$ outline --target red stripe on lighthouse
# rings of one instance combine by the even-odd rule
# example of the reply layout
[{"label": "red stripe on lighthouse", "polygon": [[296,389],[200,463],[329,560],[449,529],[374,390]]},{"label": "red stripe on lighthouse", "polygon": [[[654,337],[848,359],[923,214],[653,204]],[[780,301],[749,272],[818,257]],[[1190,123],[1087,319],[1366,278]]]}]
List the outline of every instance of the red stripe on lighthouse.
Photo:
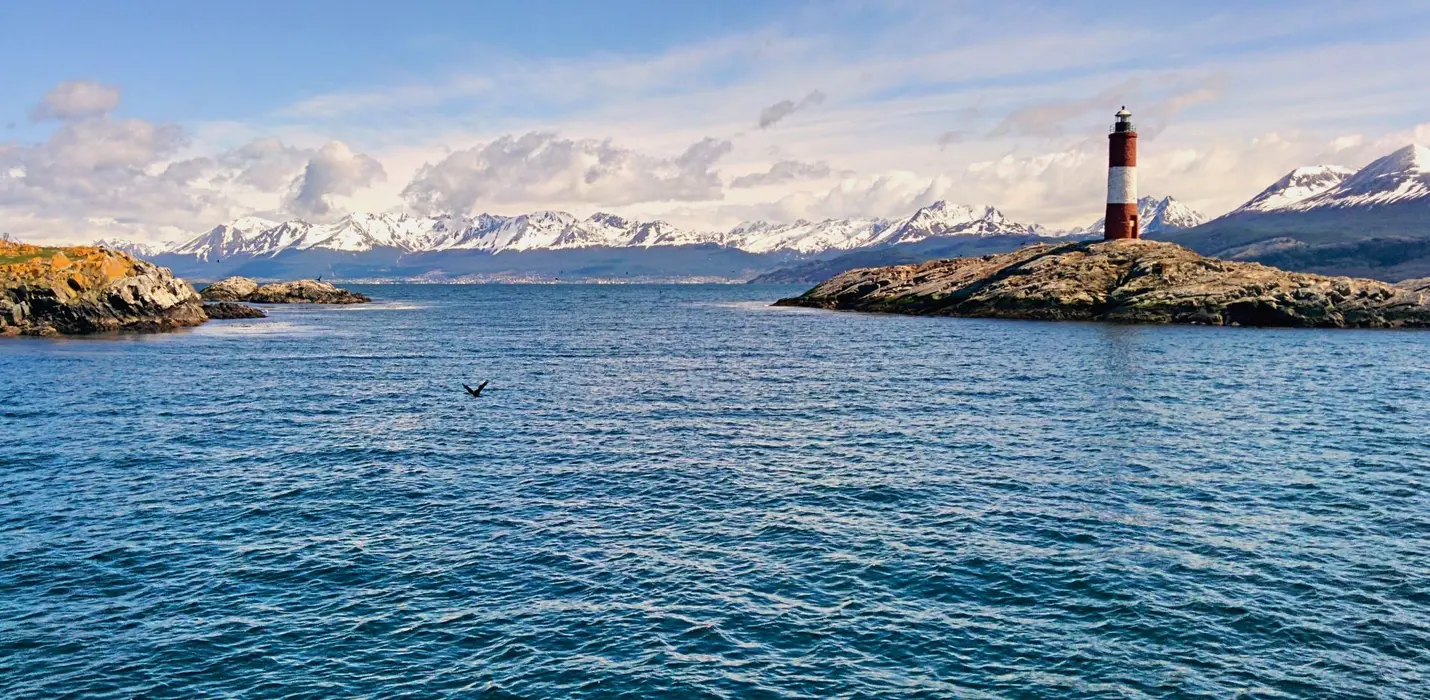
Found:
[{"label": "red stripe on lighthouse", "polygon": [[1115,132],[1109,135],[1110,145],[1110,153],[1109,166],[1114,167],[1137,167],[1137,132]]}]

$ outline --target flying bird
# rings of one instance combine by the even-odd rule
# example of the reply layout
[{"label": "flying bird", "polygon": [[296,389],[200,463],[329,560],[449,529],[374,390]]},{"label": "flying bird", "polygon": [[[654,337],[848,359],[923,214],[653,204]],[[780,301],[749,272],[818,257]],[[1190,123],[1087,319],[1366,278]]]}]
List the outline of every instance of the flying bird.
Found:
[{"label": "flying bird", "polygon": [[479,397],[482,391],[488,384],[490,380],[486,380],[479,384],[475,389],[463,383],[464,390],[475,398]]}]

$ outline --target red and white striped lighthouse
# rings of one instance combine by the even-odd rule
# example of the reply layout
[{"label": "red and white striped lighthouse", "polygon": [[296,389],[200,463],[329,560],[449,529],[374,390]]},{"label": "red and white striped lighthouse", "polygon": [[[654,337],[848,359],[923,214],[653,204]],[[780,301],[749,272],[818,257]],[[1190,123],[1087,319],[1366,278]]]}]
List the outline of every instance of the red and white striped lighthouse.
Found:
[{"label": "red and white striped lighthouse", "polygon": [[1137,179],[1136,175],[1137,155],[1137,134],[1130,115],[1125,106],[1115,115],[1117,120],[1109,136],[1110,146],[1108,191],[1104,240],[1125,239],[1140,238],[1140,224],[1138,217]]}]

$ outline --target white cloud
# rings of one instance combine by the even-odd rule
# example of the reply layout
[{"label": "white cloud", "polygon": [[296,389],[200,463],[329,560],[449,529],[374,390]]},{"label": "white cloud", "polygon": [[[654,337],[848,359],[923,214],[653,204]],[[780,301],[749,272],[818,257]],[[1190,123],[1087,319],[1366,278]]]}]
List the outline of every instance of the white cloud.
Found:
[{"label": "white cloud", "polygon": [[36,122],[51,120],[65,121],[106,115],[119,105],[120,98],[120,88],[104,85],[88,80],[79,80],[60,83],[45,96],[40,103],[31,110],[30,119]]},{"label": "white cloud", "polygon": [[169,172],[165,164],[187,142],[182,128],[134,120],[89,119],[61,125],[45,142],[29,146],[11,145],[0,149],[0,208],[15,208],[38,217],[72,217],[99,216],[117,220],[170,222],[183,217],[184,213],[206,212],[213,199],[187,191],[178,171]]},{"label": "white cloud", "polygon": [[370,156],[354,152],[346,143],[331,140],[310,158],[302,174],[294,180],[291,194],[288,201],[291,210],[301,216],[320,218],[329,216],[333,210],[331,197],[351,195],[358,190],[385,178],[386,174],[381,164]]}]

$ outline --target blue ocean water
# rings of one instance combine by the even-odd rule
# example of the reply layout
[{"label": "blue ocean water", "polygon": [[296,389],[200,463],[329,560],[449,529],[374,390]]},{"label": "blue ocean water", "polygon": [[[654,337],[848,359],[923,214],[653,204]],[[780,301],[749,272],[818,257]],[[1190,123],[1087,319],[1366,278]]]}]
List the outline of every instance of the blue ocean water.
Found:
[{"label": "blue ocean water", "polygon": [[[799,288],[709,286],[387,286],[363,288],[379,302],[354,308],[274,307],[268,320],[216,322],[179,334],[56,341],[14,338],[0,346],[0,697],[537,697],[1426,698],[1430,681],[1430,333],[1145,327],[896,317],[768,308],[769,301]],[[460,385],[492,380],[478,401]]]}]

